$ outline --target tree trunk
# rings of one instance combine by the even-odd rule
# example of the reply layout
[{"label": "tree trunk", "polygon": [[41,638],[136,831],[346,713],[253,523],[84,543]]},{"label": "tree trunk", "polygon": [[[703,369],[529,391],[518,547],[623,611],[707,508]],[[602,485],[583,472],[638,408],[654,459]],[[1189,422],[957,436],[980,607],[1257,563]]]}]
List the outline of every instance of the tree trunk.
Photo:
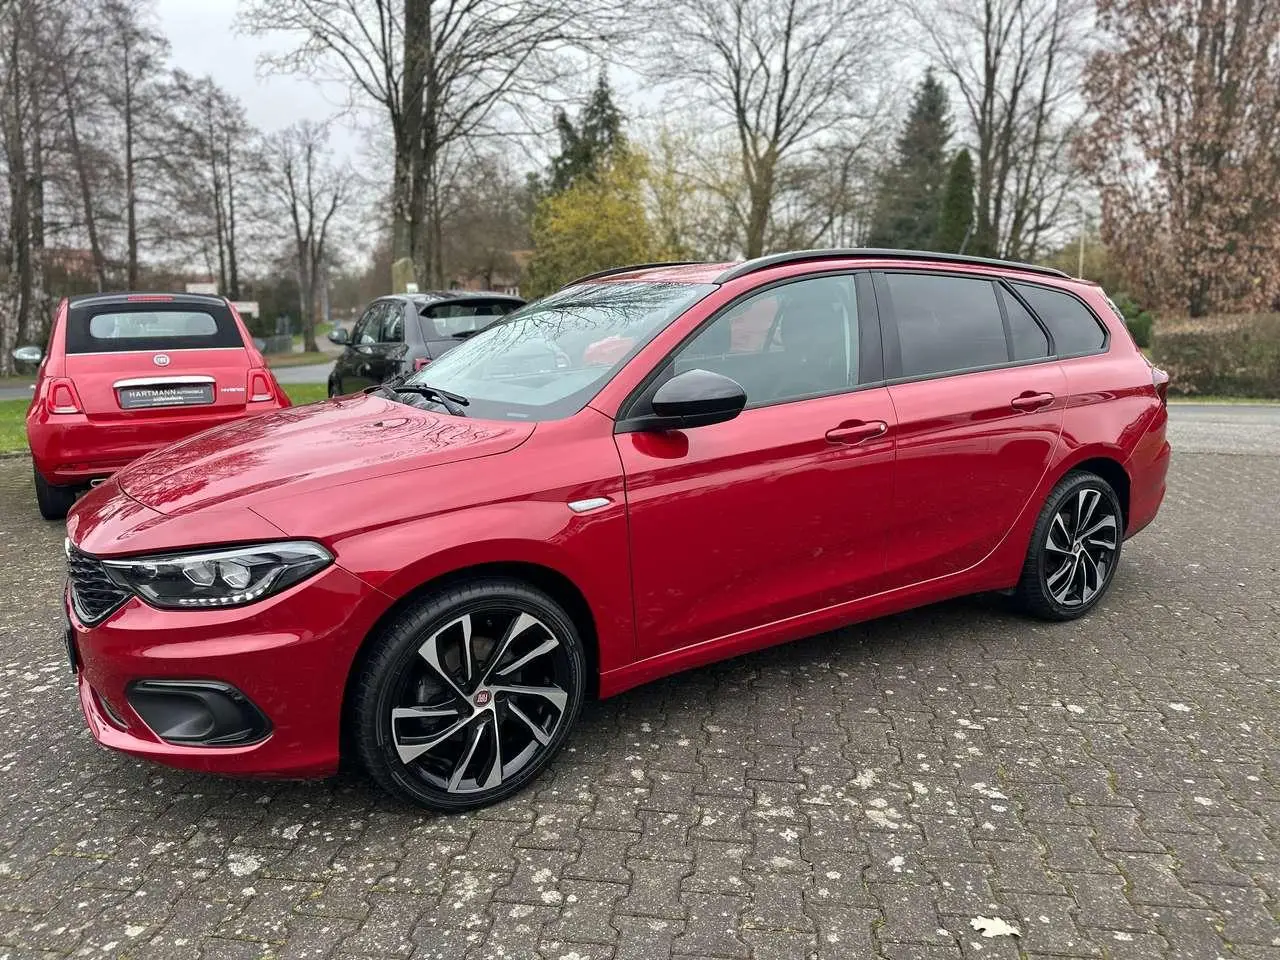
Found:
[{"label": "tree trunk", "polygon": [[139,286],[139,258],[138,251],[136,177],[134,150],[133,79],[129,43],[127,39],[123,46],[123,59],[124,93],[123,110],[125,141],[126,242],[127,246],[127,286],[129,290],[137,290]]},{"label": "tree trunk", "polygon": [[65,65],[60,63],[59,69],[62,90],[67,112],[69,143],[80,192],[81,203],[94,264],[96,283],[99,293],[106,288],[106,263],[98,233],[91,185],[82,144],[79,137],[77,122],[77,110]]},{"label": "tree trunk", "polygon": [[232,168],[232,147],[230,130],[226,135],[227,198],[228,280],[226,295],[233,301],[241,299],[236,250],[234,185],[235,177]]},{"label": "tree trunk", "polygon": [[21,316],[22,324],[17,332],[20,343],[44,343],[44,328],[49,312],[46,300],[45,267],[44,136],[43,117],[39,86],[40,80],[36,80],[32,87],[32,122],[30,192],[31,233],[29,259],[29,288],[30,305]]}]

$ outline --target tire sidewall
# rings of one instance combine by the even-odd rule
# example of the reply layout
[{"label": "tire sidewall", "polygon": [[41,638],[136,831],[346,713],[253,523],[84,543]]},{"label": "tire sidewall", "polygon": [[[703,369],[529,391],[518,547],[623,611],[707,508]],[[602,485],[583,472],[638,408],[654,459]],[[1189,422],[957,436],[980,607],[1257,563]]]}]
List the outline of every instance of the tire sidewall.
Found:
[{"label": "tire sidewall", "polygon": [[[1036,530],[1036,572],[1043,596],[1062,619],[1074,619],[1084,615],[1095,607],[1108,592],[1118,569],[1124,537],[1124,517],[1118,497],[1110,485],[1096,475],[1081,473],[1071,482],[1060,487],[1048,503]],[[1048,554],[1045,544],[1053,519],[1068,501],[1085,489],[1097,490],[1109,503],[1117,520],[1117,542],[1106,577],[1096,594],[1085,604],[1070,606],[1059,603],[1048,588],[1046,571]]]},{"label": "tire sidewall", "polygon": [[[365,740],[366,755],[372,757],[401,796],[421,806],[446,811],[474,809],[495,803],[519,791],[555,758],[575,725],[586,688],[586,659],[577,630],[559,606],[536,591],[515,585],[475,585],[486,593],[451,604],[448,593],[434,602],[428,601],[394,626],[385,639],[395,649],[381,667],[372,704],[373,718],[365,717],[357,735]],[[391,733],[390,715],[400,676],[415,661],[419,647],[432,633],[465,614],[479,612],[497,605],[532,615],[553,629],[565,650],[569,666],[569,699],[564,715],[550,743],[529,766],[491,791],[456,795],[432,787],[411,773],[399,759]]]}]

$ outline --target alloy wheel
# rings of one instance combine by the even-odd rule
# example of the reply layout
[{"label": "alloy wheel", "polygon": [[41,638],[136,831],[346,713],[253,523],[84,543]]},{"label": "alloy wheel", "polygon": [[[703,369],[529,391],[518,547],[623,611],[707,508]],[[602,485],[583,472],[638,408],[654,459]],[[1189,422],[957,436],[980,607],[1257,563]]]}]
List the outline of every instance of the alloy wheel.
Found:
[{"label": "alloy wheel", "polygon": [[432,788],[459,795],[493,792],[544,755],[566,718],[572,686],[568,651],[564,639],[542,620],[523,610],[497,604],[450,618],[426,637],[399,678],[388,717],[391,744],[405,770]]},{"label": "alloy wheel", "polygon": [[1093,487],[1085,487],[1076,491],[1062,503],[1049,526],[1044,545],[1044,566],[1045,586],[1055,602],[1067,608],[1088,605],[1105,587],[1113,571],[1119,542],[1120,526],[1119,518],[1110,501],[1101,491]]}]

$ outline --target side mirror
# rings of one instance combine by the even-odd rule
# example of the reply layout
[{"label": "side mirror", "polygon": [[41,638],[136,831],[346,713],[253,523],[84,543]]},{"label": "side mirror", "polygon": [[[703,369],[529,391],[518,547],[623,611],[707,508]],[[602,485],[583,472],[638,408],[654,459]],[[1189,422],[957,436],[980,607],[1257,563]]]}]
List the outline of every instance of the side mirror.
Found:
[{"label": "side mirror", "polygon": [[345,328],[335,327],[328,335],[328,340],[334,344],[345,345],[349,342],[349,333]]},{"label": "side mirror", "polygon": [[20,363],[33,364],[39,364],[43,358],[43,352],[42,348],[38,346],[29,345],[16,348],[12,351],[12,356],[14,360]]},{"label": "side mirror", "polygon": [[743,387],[731,378],[704,369],[692,369],[676,376],[662,385],[653,396],[652,406],[657,419],[653,426],[659,429],[677,429],[709,425],[733,419],[745,408],[747,397]]}]

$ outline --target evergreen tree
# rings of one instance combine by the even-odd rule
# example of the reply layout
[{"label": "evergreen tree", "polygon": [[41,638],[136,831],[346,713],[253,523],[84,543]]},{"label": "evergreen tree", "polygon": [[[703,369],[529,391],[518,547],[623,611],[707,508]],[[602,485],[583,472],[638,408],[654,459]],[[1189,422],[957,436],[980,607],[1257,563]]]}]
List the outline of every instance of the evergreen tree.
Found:
[{"label": "evergreen tree", "polygon": [[596,175],[607,161],[626,142],[622,130],[624,118],[614,100],[606,72],[602,69],[592,95],[581,111],[576,125],[563,111],[557,111],[555,122],[560,141],[560,152],[551,162],[549,185],[551,193],[561,193],[582,177]]},{"label": "evergreen tree", "polygon": [[906,121],[896,143],[894,159],[882,175],[869,240],[871,246],[910,249],[928,249],[932,243],[937,225],[941,200],[947,176],[947,145],[952,135],[950,111],[946,90],[929,69],[917,90]]},{"label": "evergreen tree", "polygon": [[[968,150],[962,148],[955,156],[950,166],[932,248],[942,252],[959,252],[974,217],[975,209],[975,178],[971,156]],[[976,253],[971,240],[967,253]]]}]

